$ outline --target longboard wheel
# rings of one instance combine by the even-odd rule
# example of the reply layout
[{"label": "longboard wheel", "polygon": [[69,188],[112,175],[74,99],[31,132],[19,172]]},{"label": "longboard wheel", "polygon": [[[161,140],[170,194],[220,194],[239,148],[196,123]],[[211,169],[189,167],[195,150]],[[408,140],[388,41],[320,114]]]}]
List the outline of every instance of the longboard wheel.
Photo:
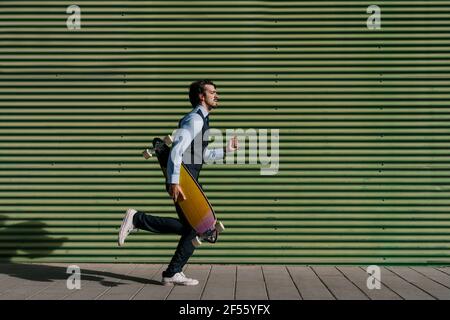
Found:
[{"label": "longboard wheel", "polygon": [[173,141],[171,135],[166,135],[168,136],[165,136],[163,140],[166,145],[169,146],[173,143]]},{"label": "longboard wheel", "polygon": [[223,224],[223,223],[218,221],[217,223],[216,221],[215,228],[219,234],[220,233],[223,232],[225,229],[224,225]]},{"label": "longboard wheel", "polygon": [[152,149],[145,149],[143,153],[144,158],[147,159],[148,159],[152,157],[154,153],[154,150]]},{"label": "longboard wheel", "polygon": [[202,243],[202,242],[198,236],[197,236],[193,239],[192,240],[192,244],[195,246],[193,247],[197,247],[201,245]]}]

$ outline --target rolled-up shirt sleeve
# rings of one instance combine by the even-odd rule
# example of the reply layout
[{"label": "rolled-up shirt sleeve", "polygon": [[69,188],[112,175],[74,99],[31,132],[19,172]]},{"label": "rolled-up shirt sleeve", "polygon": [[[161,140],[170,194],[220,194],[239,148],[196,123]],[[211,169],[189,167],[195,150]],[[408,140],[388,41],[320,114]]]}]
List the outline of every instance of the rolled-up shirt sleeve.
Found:
[{"label": "rolled-up shirt sleeve", "polygon": [[184,152],[186,151],[194,139],[202,130],[203,125],[203,121],[200,115],[194,113],[187,116],[182,122],[179,129],[176,132],[173,138],[173,142],[171,152],[168,160],[167,167],[167,184],[179,184],[180,169]]}]

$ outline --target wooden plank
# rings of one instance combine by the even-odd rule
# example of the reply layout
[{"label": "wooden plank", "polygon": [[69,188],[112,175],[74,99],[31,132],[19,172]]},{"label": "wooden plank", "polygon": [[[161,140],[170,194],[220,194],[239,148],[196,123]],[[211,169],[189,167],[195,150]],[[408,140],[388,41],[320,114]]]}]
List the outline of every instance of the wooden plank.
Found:
[{"label": "wooden plank", "polygon": [[323,282],[338,300],[367,300],[368,298],[360,289],[351,282],[338,270],[334,267],[322,266],[316,266],[318,267],[313,267],[313,269],[321,279]]},{"label": "wooden plank", "polygon": [[114,273],[111,277],[111,281],[109,284],[109,288],[108,288],[101,293],[96,297],[95,296],[95,300],[99,300],[113,288],[122,285],[122,281],[136,268],[136,265],[132,264],[127,264],[123,265],[116,265],[115,267]]},{"label": "wooden plank", "polygon": [[79,267],[81,271],[81,284],[83,284],[83,270],[95,270],[99,271],[101,268],[105,268],[106,264],[91,265],[93,264],[79,264],[57,263],[50,263],[44,265],[50,270],[53,275],[52,279],[53,283],[52,285],[28,297],[27,299],[34,300],[60,300],[65,298],[72,294],[75,289],[71,290],[67,288],[67,278],[70,276],[67,272],[67,268],[71,265],[75,265]]},{"label": "wooden plank", "polygon": [[102,269],[101,265],[99,271],[98,268],[86,268],[82,269],[81,274],[82,283],[81,284],[81,289],[75,289],[72,294],[64,298],[64,300],[92,300],[100,296],[110,288],[111,286],[116,284],[120,275],[116,272],[123,272],[123,266],[119,265],[106,265]]},{"label": "wooden plank", "polygon": [[299,290],[301,297],[305,300],[335,300],[335,298],[332,294],[316,274],[310,267],[298,266],[288,266],[287,268],[292,277],[294,282]]},{"label": "wooden plank", "polygon": [[263,266],[262,268],[268,294],[268,298],[271,300],[301,300],[301,296],[294,283],[286,267],[284,266]]},{"label": "wooden plank", "polygon": [[369,290],[366,285],[368,275],[364,268],[345,266],[334,267],[270,266],[235,266],[217,265],[211,267],[207,265],[191,265],[186,268],[186,275],[200,280],[200,285],[193,287],[165,287],[160,284],[161,273],[164,269],[163,265],[140,265],[77,264],[82,270],[82,290],[68,290],[66,286],[68,264],[4,264],[0,265],[0,299],[30,299],[34,300],[71,299],[106,299],[110,300],[141,299],[173,299],[184,300],[197,299],[214,300],[251,299],[336,299],[359,299],[361,294],[373,300],[416,299],[450,299],[450,268],[414,267],[381,267],[382,288],[378,290]]},{"label": "wooden plank", "polygon": [[389,267],[388,269],[395,273],[407,281],[418,287],[426,292],[432,296],[436,299],[443,300],[450,300],[450,289],[428,278],[416,271],[408,267]]},{"label": "wooden plank", "polygon": [[68,296],[73,292],[67,288],[67,280],[56,280],[52,285],[28,297],[27,300],[61,300]]},{"label": "wooden plank", "polygon": [[186,271],[183,271],[187,277],[199,280],[199,284],[195,286],[175,286],[168,296],[166,300],[200,300],[208,277],[211,269],[211,265],[189,265],[186,267]]},{"label": "wooden plank", "polygon": [[161,265],[159,270],[154,273],[150,278],[148,283],[141,289],[130,298],[133,300],[165,300],[170,293],[174,287],[170,286],[163,286],[161,282],[162,278],[162,273],[166,268],[167,266]]},{"label": "wooden plank", "polygon": [[33,264],[17,263],[1,264],[1,272],[4,272],[0,287],[0,299],[26,299],[31,297],[48,288],[52,287],[58,279],[61,280],[67,278],[66,267],[62,264],[41,264],[37,263]]},{"label": "wooden plank", "polygon": [[205,286],[203,293],[201,297],[202,300],[235,300],[236,278],[237,267],[235,266],[213,265],[208,279]]},{"label": "wooden plank", "polygon": [[98,300],[128,300],[135,296],[150,280],[149,278],[153,277],[162,267],[159,265],[151,265],[139,264],[141,265],[136,265],[134,269],[126,276],[122,278],[118,286],[113,287],[102,295]]},{"label": "wooden plank", "polygon": [[450,275],[443,272],[437,269],[430,267],[410,267],[414,270],[422,274],[428,278],[441,284],[447,287],[448,288],[450,288]]},{"label": "wooden plank", "polygon": [[5,294],[11,289],[26,283],[30,280],[28,279],[24,279],[16,276],[10,275],[4,275],[4,277],[0,283],[0,296],[1,296]]},{"label": "wooden plank", "polygon": [[9,275],[13,273],[15,273],[14,269],[15,265],[11,263],[1,263],[0,266],[0,294],[6,290],[7,288],[3,284],[12,283],[13,277]]},{"label": "wooden plank", "polygon": [[[61,272],[56,272],[54,267],[44,266],[46,265],[30,264],[18,264],[10,263],[8,264],[3,264],[1,267],[2,276],[1,281],[0,291],[4,292],[7,289],[11,289],[15,284],[18,285],[20,284],[22,280],[27,281],[28,280],[40,282],[51,282],[54,277]],[[55,269],[60,270],[59,267]]]},{"label": "wooden plank", "polygon": [[391,290],[385,285],[381,284],[380,289],[369,289],[367,286],[367,280],[369,275],[364,268],[353,266],[340,266],[336,268],[343,273],[348,279],[362,291],[372,300],[401,300],[402,298],[397,294]]},{"label": "wooden plank", "polygon": [[11,286],[8,285],[8,289],[2,292],[0,296],[0,300],[23,300],[30,296],[31,296],[40,291],[52,285],[54,283],[47,281],[38,281],[31,279],[24,280],[20,280],[17,278],[12,278],[10,282]]},{"label": "wooden plank", "polygon": [[385,267],[381,267],[381,282],[389,287],[393,291],[399,295],[406,300],[433,300],[434,298],[422,290],[401,278],[397,275]]},{"label": "wooden plank", "polygon": [[436,269],[440,271],[449,275],[450,275],[450,268],[448,267],[437,267]]},{"label": "wooden plank", "polygon": [[236,289],[236,300],[267,300],[268,298],[267,291],[264,280],[261,266],[249,266],[241,265],[237,266]]}]

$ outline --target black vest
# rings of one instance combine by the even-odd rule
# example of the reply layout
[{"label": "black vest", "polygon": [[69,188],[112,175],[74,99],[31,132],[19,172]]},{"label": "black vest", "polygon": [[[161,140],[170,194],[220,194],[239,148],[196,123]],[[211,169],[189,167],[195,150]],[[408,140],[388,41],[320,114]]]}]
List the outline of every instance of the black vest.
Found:
[{"label": "black vest", "polygon": [[[186,150],[183,156],[183,160],[186,159],[186,161],[183,161],[186,167],[196,180],[198,180],[199,174],[202,168],[202,164],[204,163],[203,155],[208,145],[208,136],[205,136],[205,132],[207,132],[209,128],[209,121],[208,117],[204,117],[202,111],[198,110],[197,112],[201,117],[203,121],[203,125],[201,133],[197,134],[190,145]],[[181,123],[186,116],[180,120],[178,124],[178,128],[180,128]],[[199,147],[195,148],[194,145],[201,146],[201,150]],[[205,140],[202,138],[205,137]]]}]

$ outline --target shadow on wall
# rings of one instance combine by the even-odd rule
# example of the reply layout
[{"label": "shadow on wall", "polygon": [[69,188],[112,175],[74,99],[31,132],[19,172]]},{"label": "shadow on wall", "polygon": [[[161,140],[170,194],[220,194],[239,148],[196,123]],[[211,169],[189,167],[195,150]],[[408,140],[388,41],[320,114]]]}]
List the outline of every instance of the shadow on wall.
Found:
[{"label": "shadow on wall", "polygon": [[[48,282],[52,282],[56,280],[65,280],[70,276],[67,272],[67,266],[61,266],[41,264],[23,263],[16,263],[11,260],[15,257],[21,257],[29,259],[43,258],[50,256],[53,251],[61,247],[68,238],[54,238],[45,230],[47,226],[45,223],[38,221],[32,221],[19,223],[6,226],[7,217],[0,214],[0,274],[8,274],[9,276],[33,281]],[[82,268],[81,271],[81,280],[96,281],[103,285],[108,287],[120,285],[116,280],[123,280],[136,282],[144,284],[150,284],[161,285],[158,281],[109,272]],[[43,244],[43,247],[29,245],[30,241],[21,241],[18,235],[27,229],[33,229],[33,241],[37,244]],[[14,236],[15,240],[8,243],[8,238]],[[110,278],[109,280],[104,278]]]},{"label": "shadow on wall", "polygon": [[[15,257],[21,257],[29,259],[33,259],[47,257],[55,250],[61,247],[68,238],[52,238],[45,229],[47,226],[42,222],[36,220],[14,224],[6,226],[7,216],[0,216],[0,243],[5,244],[0,246],[0,262],[11,262],[11,259]],[[28,241],[20,240],[20,234],[23,234],[25,230],[33,230],[33,239]],[[8,243],[8,237],[14,237],[14,240]],[[36,245],[30,247],[29,243],[35,243]],[[40,248],[38,244],[44,244]]]}]

